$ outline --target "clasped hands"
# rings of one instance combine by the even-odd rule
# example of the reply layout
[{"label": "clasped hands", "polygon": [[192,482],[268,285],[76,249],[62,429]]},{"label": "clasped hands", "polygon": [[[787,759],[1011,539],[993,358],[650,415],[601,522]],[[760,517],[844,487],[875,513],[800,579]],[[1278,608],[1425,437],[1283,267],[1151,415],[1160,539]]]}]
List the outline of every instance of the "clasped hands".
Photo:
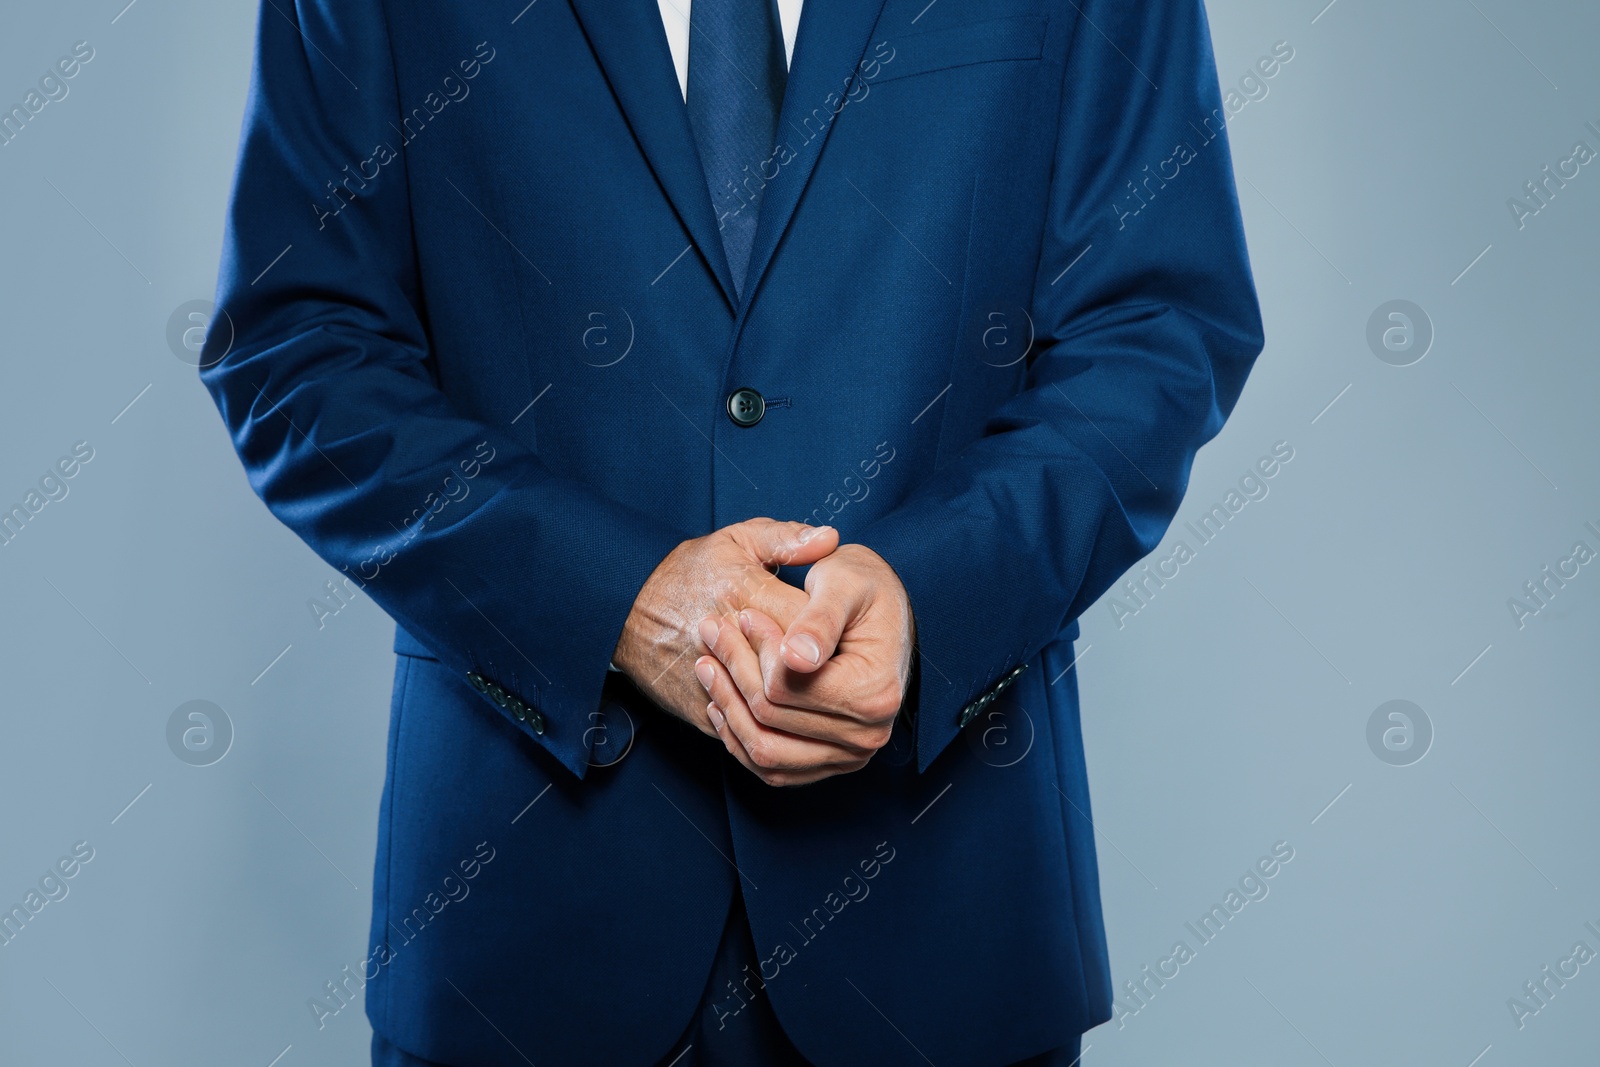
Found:
[{"label": "clasped hands", "polygon": [[[877,553],[859,544],[840,545],[836,529],[753,518],[681,544],[655,569],[637,596],[611,661],[661,708],[720,740],[737,760],[769,786],[799,785],[861,769],[887,741],[907,688],[915,626],[905,589],[891,567]],[[810,565],[803,592],[774,574],[779,565]]]}]

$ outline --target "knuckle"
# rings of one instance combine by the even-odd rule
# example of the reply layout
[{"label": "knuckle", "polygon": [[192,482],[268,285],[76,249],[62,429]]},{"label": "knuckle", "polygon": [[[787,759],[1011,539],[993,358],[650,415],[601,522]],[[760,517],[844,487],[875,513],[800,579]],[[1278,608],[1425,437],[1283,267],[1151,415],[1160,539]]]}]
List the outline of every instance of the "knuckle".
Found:
[{"label": "knuckle", "polygon": [[762,703],[769,706],[776,705],[794,706],[798,703],[796,695],[790,686],[786,683],[780,670],[781,664],[774,663],[763,670],[764,693]]},{"label": "knuckle", "polygon": [[839,562],[857,565],[865,562],[867,549],[858,543],[842,544],[834,554],[839,557]]},{"label": "knuckle", "polygon": [[875,752],[887,745],[892,735],[892,725],[883,725],[868,731],[864,738],[864,742],[860,747],[867,749],[871,752]]},{"label": "knuckle", "polygon": [[896,688],[880,689],[863,699],[860,705],[860,709],[866,721],[872,725],[879,726],[891,723],[898,712],[903,698]]},{"label": "knuckle", "polygon": [[755,741],[746,745],[746,750],[752,762],[759,768],[765,771],[775,771],[779,768],[779,764],[770,744],[762,741]]},{"label": "knuckle", "polygon": [[775,727],[778,716],[773,705],[766,700],[758,698],[752,701],[746,701],[752,716],[761,725],[769,727]]}]

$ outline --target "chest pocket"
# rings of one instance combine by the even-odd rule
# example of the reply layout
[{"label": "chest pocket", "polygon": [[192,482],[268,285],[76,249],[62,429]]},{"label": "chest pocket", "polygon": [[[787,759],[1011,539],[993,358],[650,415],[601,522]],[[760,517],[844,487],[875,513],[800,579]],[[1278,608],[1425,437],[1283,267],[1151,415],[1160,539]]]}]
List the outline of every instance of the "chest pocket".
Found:
[{"label": "chest pocket", "polygon": [[878,76],[870,80],[875,84],[961,67],[992,62],[1039,60],[1043,52],[1047,19],[1039,16],[1017,16],[989,20],[899,36],[887,41],[894,50],[892,60],[884,63]]}]

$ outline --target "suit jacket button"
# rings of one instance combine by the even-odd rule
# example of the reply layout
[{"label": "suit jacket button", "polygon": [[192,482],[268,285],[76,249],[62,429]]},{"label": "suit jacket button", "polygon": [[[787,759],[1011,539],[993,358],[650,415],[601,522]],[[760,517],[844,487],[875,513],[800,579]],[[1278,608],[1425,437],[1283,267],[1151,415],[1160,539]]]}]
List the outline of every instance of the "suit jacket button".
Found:
[{"label": "suit jacket button", "polygon": [[466,675],[467,679],[474,689],[480,692],[487,692],[488,684],[483,675],[473,670]]},{"label": "suit jacket button", "polygon": [[546,723],[542,714],[536,710],[530,708],[527,712],[527,721],[531,728],[535,734],[542,735],[545,731]]},{"label": "suit jacket button", "polygon": [[727,397],[727,409],[730,419],[738,426],[748,428],[760,422],[764,415],[766,405],[762,394],[751,388],[746,387],[735,390]]}]

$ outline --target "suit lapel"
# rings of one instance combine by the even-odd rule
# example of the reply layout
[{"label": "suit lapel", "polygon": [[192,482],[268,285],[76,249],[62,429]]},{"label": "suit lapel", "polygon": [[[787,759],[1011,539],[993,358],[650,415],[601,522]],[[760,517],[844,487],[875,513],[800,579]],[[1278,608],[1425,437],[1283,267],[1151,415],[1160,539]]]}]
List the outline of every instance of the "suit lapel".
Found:
[{"label": "suit lapel", "polygon": [[618,4],[615,0],[570,0],[649,165],[714,274],[731,308],[738,304],[702,165],[699,159],[657,5],[638,0]]},{"label": "suit lapel", "polygon": [[852,75],[862,57],[885,0],[805,0],[779,119],[778,142],[789,146],[795,153],[763,191],[750,263],[746,273],[746,308],[766,271],[780,239],[787,228],[833,126]]}]

